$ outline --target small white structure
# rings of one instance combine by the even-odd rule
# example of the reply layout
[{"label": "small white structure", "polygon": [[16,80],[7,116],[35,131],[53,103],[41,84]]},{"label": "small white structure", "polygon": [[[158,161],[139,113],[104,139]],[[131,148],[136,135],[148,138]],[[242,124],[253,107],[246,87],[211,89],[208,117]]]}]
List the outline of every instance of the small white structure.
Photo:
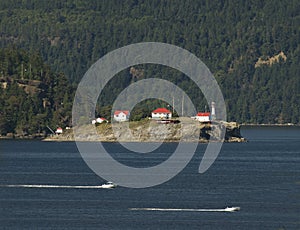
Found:
[{"label": "small white structure", "polygon": [[196,116],[195,117],[196,120],[200,122],[210,122],[211,120],[210,113],[208,112],[198,112]]},{"label": "small white structure", "polygon": [[57,134],[62,134],[63,133],[63,129],[60,127],[58,127],[55,132]]},{"label": "small white structure", "polygon": [[105,118],[101,117],[103,118],[97,118],[96,121],[98,123],[108,122]]},{"label": "small white structure", "polygon": [[97,118],[94,120],[92,120],[92,124],[100,123],[98,124],[100,124],[104,122],[109,122],[104,118]]},{"label": "small white structure", "polygon": [[172,118],[172,114],[168,109],[164,108],[157,108],[156,110],[152,111],[152,119],[168,119]]},{"label": "small white structure", "polygon": [[211,105],[211,120],[215,120],[216,118],[216,113],[215,102],[212,102]]},{"label": "small white structure", "polygon": [[113,119],[118,122],[128,121],[129,119],[130,114],[129,111],[125,110],[121,111],[122,110],[118,110],[114,112],[114,116]]}]

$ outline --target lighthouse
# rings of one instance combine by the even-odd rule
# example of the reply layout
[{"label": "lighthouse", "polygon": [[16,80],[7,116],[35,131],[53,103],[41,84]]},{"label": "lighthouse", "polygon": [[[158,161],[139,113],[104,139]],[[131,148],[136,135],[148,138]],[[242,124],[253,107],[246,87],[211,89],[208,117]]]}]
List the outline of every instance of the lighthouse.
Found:
[{"label": "lighthouse", "polygon": [[216,118],[216,117],[215,102],[212,102],[211,105],[211,120],[215,120]]}]

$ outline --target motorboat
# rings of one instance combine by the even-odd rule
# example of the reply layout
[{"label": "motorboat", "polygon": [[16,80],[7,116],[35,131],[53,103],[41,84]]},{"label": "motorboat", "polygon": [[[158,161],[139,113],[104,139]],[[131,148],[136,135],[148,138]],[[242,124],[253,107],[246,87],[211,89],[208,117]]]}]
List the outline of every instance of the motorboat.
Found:
[{"label": "motorboat", "polygon": [[101,188],[114,188],[118,186],[112,182],[111,183],[110,181],[106,183],[101,185]]},{"label": "motorboat", "polygon": [[223,210],[227,212],[233,212],[241,210],[240,209],[240,207],[227,207]]}]

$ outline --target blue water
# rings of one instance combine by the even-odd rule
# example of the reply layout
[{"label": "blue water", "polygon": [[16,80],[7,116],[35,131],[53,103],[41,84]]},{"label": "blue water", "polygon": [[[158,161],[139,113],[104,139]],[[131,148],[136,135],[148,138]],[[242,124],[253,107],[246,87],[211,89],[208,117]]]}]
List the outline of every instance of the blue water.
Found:
[{"label": "blue water", "polygon": [[[119,187],[115,189],[83,189],[61,188],[11,188],[4,185],[21,184],[76,185],[98,185],[104,183],[103,179],[94,174],[83,161],[74,142],[53,142],[0,140],[0,229],[300,229],[300,128],[290,127],[269,127],[258,128],[242,128],[242,133],[250,141],[246,143],[225,143],[219,156],[210,169],[202,175],[197,173],[206,145],[200,144],[192,160],[182,172],[168,182],[155,187],[140,189],[134,189]],[[152,166],[168,158],[175,147],[175,143],[167,144],[154,153],[139,155],[125,151],[117,144],[110,143],[105,145],[115,158],[125,164],[138,167],[145,167]],[[240,206],[241,210],[233,213],[219,212],[170,212],[131,210],[129,208],[168,208],[191,209],[220,209],[229,206]]]}]

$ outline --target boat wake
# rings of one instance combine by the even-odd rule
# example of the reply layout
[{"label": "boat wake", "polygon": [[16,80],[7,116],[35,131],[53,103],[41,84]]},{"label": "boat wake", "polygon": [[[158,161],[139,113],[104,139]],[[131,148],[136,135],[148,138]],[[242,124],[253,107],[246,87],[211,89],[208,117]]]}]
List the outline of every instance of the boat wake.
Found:
[{"label": "boat wake", "polygon": [[76,185],[70,186],[72,185],[47,185],[29,184],[19,184],[13,185],[14,184],[10,185],[0,185],[0,187],[18,188],[55,188],[72,189],[110,189],[115,187],[116,186],[112,186],[105,184],[96,186],[92,186]]},{"label": "boat wake", "polygon": [[130,208],[130,210],[135,211],[178,211],[195,212],[232,212],[239,211],[240,209],[240,207],[227,207],[223,209],[188,209],[170,208]]}]

